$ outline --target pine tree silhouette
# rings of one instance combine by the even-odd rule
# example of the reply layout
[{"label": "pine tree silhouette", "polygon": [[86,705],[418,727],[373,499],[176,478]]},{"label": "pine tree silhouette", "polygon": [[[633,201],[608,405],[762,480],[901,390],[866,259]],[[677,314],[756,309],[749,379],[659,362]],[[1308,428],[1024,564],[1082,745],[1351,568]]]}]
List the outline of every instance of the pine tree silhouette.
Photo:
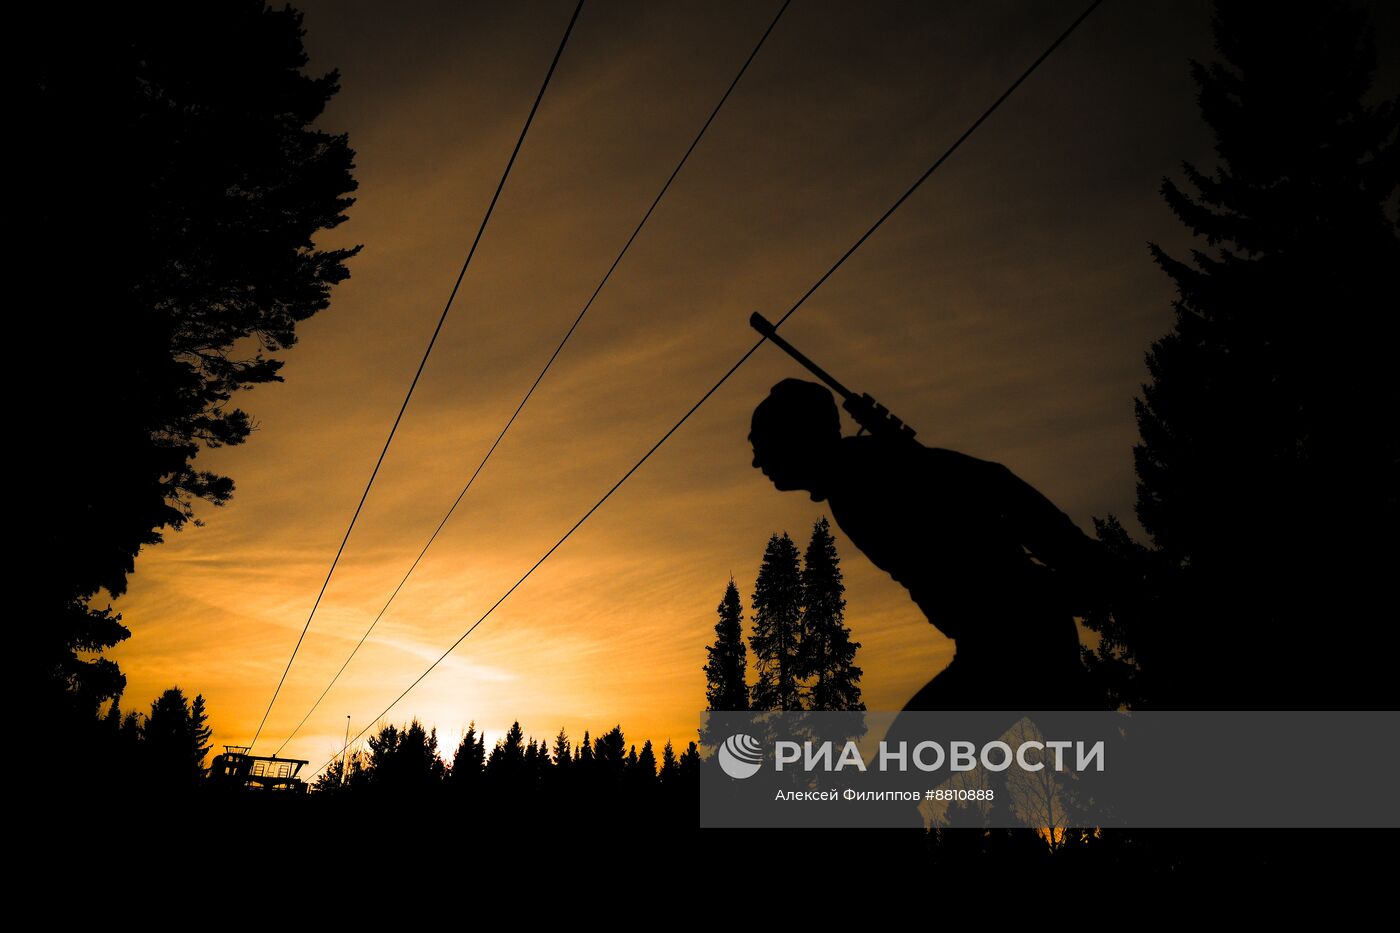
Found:
[{"label": "pine tree silhouette", "polygon": [[756,710],[799,710],[803,708],[799,679],[798,653],[800,634],[802,589],[798,549],[785,532],[781,537],[775,534],[770,537],[756,582],[752,600],[754,615],[750,645],[754,653],[758,678],[752,688],[750,708]]},{"label": "pine tree silhouette", "polygon": [[1218,164],[1211,174],[1187,163],[1182,169],[1193,194],[1167,179],[1161,191],[1171,209],[1204,243],[1184,262],[1154,244],[1151,255],[1178,287],[1173,330],[1153,344],[1148,360],[1151,379],[1138,400],[1137,514],[1156,548],[1155,563],[1136,555],[1160,601],[1115,614],[1113,641],[1140,664],[1143,702],[1156,707],[1393,708],[1395,626],[1373,608],[1391,602],[1400,466],[1400,384],[1393,376],[1400,238],[1386,208],[1400,181],[1396,100],[1366,104],[1376,57],[1364,13],[1341,5],[1219,4],[1213,25],[1219,61],[1192,65],[1203,117],[1214,131]]},{"label": "pine tree silhouette", "polygon": [[526,772],[524,738],[519,722],[515,720],[502,738],[498,740],[487,758],[485,772],[493,787],[516,789],[521,786]]},{"label": "pine tree silhouette", "polygon": [[657,763],[651,740],[646,740],[635,761],[631,766],[634,779],[634,785],[644,790],[654,788],[657,780]]},{"label": "pine tree silhouette", "polygon": [[662,759],[658,777],[660,784],[664,787],[668,787],[678,779],[678,760],[672,743],[669,739],[664,746]]},{"label": "pine tree silhouette", "polygon": [[566,769],[573,763],[570,739],[562,726],[555,738],[553,753],[553,761],[555,768]]},{"label": "pine tree silhouette", "polygon": [[746,679],[747,653],[742,634],[742,603],[736,586],[731,579],[717,610],[719,619],[715,627],[715,642],[707,648],[708,660],[705,666],[707,710],[743,711],[748,709],[749,701]]},{"label": "pine tree silhouette", "polygon": [[474,719],[470,724],[454,754],[451,770],[452,783],[461,790],[471,790],[477,787],[484,771],[486,754],[484,736],[477,735]]},{"label": "pine tree silhouette", "polygon": [[602,780],[612,786],[618,786],[627,764],[626,742],[619,724],[615,727],[594,740],[593,756],[593,767]]},{"label": "pine tree silhouette", "polygon": [[141,728],[141,739],[155,779],[159,783],[194,785],[202,775],[211,735],[203,696],[198,694],[192,707],[179,687],[175,686],[163,692],[152,704],[150,714]]},{"label": "pine tree silhouette", "polygon": [[815,679],[807,690],[807,708],[811,710],[864,710],[859,682],[862,672],[854,663],[855,654],[861,643],[850,640],[850,630],[844,625],[845,591],[839,558],[827,518],[823,516],[814,525],[810,541],[805,553],[801,575],[803,608],[798,659],[799,677]]},{"label": "pine tree silhouette", "polygon": [[586,775],[590,773],[594,763],[594,759],[589,730],[585,730],[584,736],[578,747],[576,754],[577,762],[579,766],[579,772]]}]

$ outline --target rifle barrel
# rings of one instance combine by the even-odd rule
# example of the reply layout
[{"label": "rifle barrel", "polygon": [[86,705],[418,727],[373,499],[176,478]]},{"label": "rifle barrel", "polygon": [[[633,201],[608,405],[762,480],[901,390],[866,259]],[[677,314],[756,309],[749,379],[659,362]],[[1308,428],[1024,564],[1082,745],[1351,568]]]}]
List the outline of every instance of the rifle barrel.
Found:
[{"label": "rifle barrel", "polygon": [[776,327],[759,313],[755,311],[750,318],[750,325],[764,337],[781,349],[847,400],[855,399],[855,395],[837,380],[777,334]]}]

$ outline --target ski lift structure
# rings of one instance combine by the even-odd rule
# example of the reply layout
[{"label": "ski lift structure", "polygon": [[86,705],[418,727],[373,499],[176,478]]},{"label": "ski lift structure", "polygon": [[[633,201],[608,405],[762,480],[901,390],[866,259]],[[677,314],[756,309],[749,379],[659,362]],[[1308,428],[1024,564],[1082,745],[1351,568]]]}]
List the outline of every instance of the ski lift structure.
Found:
[{"label": "ski lift structure", "polygon": [[307,792],[307,784],[298,776],[301,769],[309,763],[305,760],[251,755],[249,746],[225,746],[225,752],[214,757],[206,779],[213,785],[222,788],[258,793],[303,794]]}]

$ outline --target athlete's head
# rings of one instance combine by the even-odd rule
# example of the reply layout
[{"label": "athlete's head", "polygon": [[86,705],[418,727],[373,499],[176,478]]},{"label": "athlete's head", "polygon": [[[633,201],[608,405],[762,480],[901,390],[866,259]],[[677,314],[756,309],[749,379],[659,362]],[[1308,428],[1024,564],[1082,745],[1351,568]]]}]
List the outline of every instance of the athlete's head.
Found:
[{"label": "athlete's head", "polygon": [[815,502],[825,498],[825,481],[841,437],[839,412],[831,392],[822,385],[797,379],[786,379],[772,387],[768,396],[754,409],[749,437],[754,453],[753,466],[761,470],[780,491],[808,490]]}]

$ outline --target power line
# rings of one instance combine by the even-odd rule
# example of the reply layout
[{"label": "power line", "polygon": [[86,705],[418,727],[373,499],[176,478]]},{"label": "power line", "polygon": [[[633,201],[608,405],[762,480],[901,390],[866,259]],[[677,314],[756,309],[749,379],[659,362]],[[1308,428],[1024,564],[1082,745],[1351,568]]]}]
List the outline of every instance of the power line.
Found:
[{"label": "power line", "polygon": [[438,320],[397,415],[315,601],[257,729],[249,748],[255,745],[278,696],[336,568],[420,378],[502,191],[584,4],[584,0],[579,0],[553,58],[509,159]]},{"label": "power line", "polygon": [[[767,341],[765,337],[754,344],[591,508],[438,658],[410,683],[396,698],[368,723],[350,742],[358,741],[373,725],[384,717],[444,660],[521,585],[588,519]],[[939,157],[774,324],[774,330],[793,315],[844,263],[1019,87],[1082,23],[1103,1],[1094,0],[1050,45]],[[311,774],[312,778],[343,752],[343,747]]]},{"label": "power line", "polygon": [[778,23],[792,0],[785,0],[780,8],[671,173],[612,263],[488,450],[397,586],[340,668],[300,722],[278,748],[276,754],[299,732],[344,672],[413,573],[529,400],[573,334],[690,157]]}]

